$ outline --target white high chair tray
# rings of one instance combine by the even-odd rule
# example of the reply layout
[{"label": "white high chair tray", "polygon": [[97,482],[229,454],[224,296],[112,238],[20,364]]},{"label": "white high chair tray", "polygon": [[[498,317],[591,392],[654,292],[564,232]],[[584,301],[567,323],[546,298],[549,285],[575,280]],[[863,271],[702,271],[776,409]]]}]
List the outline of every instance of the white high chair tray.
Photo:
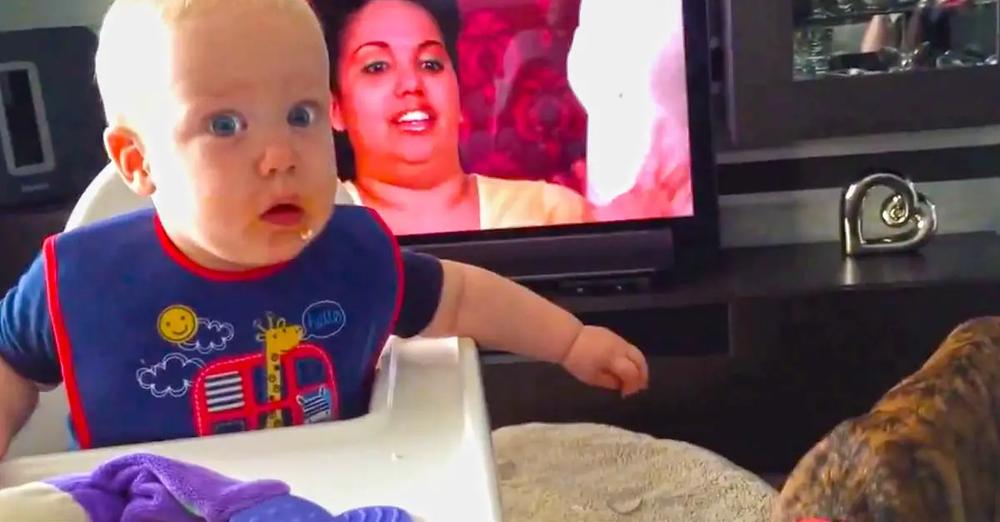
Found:
[{"label": "white high chair tray", "polygon": [[375,385],[371,413],[358,419],[299,427],[20,458],[0,464],[0,487],[17,485],[65,473],[89,471],[113,457],[137,451],[153,453],[201,465],[239,480],[276,479],[288,483],[294,494],[316,502],[334,514],[359,506],[390,505],[405,509],[421,522],[500,522],[501,515],[487,415],[481,385],[476,346],[469,340],[446,339],[394,342]]}]

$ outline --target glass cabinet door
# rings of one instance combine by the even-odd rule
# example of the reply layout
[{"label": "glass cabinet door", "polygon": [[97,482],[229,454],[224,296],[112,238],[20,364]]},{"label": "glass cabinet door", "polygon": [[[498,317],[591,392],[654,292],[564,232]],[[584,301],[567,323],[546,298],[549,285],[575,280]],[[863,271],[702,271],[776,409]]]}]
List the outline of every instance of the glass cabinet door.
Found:
[{"label": "glass cabinet door", "polygon": [[724,21],[726,105],[727,126],[734,149],[784,145],[799,140],[1000,124],[1000,68],[997,63],[1000,46],[1000,13],[997,0],[722,0]]},{"label": "glass cabinet door", "polygon": [[997,0],[801,0],[794,5],[793,60],[793,75],[796,80],[811,80],[827,76],[855,76],[965,67],[996,66],[999,36]]}]

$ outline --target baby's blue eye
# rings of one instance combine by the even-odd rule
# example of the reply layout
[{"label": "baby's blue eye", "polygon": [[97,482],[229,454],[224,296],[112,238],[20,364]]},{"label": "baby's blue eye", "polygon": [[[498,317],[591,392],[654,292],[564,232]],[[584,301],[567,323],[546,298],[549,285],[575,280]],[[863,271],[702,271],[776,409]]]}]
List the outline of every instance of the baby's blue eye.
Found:
[{"label": "baby's blue eye", "polygon": [[303,104],[299,104],[292,108],[287,115],[287,120],[290,125],[296,127],[307,127],[315,120],[315,111],[313,107]]},{"label": "baby's blue eye", "polygon": [[230,137],[245,129],[247,125],[245,121],[240,115],[233,113],[224,113],[212,117],[209,124],[211,133],[217,136],[224,137]]}]

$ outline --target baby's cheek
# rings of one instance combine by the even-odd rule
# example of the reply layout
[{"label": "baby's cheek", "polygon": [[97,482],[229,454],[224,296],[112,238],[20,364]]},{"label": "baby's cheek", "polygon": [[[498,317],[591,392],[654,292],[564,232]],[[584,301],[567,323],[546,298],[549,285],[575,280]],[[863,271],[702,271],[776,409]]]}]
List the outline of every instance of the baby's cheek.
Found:
[{"label": "baby's cheek", "polygon": [[303,188],[303,196],[306,202],[307,209],[312,213],[322,214],[326,214],[335,202],[339,184],[334,170],[320,173],[309,180],[308,186]]},{"label": "baby's cheek", "polygon": [[201,201],[199,211],[194,214],[196,216],[192,226],[199,230],[202,237],[217,249],[235,250],[245,248],[247,242],[253,240],[246,234],[251,233],[258,224],[257,216],[250,203],[234,194],[234,197],[217,196]]}]

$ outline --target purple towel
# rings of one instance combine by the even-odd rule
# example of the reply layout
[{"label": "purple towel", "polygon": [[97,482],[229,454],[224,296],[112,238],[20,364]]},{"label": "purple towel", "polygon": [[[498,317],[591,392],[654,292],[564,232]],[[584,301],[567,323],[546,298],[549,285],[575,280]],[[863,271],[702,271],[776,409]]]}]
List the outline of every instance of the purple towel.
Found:
[{"label": "purple towel", "polygon": [[226,522],[236,513],[276,497],[289,494],[289,487],[280,481],[268,480],[241,482],[201,467],[150,454],[129,454],[103,464],[92,473],[61,476],[45,481],[72,496],[83,508],[94,522]]}]

